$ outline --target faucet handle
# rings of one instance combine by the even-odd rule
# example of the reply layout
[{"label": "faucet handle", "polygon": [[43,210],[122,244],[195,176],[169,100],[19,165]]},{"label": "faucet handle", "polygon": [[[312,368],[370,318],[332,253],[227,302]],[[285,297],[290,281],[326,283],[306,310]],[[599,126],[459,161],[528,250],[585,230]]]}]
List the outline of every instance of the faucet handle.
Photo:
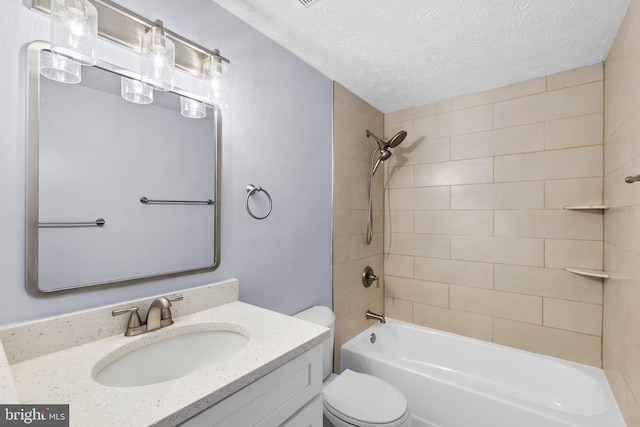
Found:
[{"label": "faucet handle", "polygon": [[133,306],[129,308],[114,310],[112,312],[112,316],[115,317],[127,313],[131,313],[126,330],[125,335],[128,336],[136,335],[142,332],[141,329],[143,326],[142,322],[138,313],[138,307]]},{"label": "faucet handle", "polygon": [[176,296],[169,298],[167,298],[169,302],[182,301],[184,299],[182,295],[176,295]]},{"label": "faucet handle", "polygon": [[363,285],[367,288],[370,287],[374,280],[376,281],[376,287],[379,288],[379,278],[376,274],[375,276],[373,269],[369,266],[367,266],[364,270],[362,274],[362,281]]},{"label": "faucet handle", "polygon": [[161,323],[162,327],[171,325],[173,322],[172,315],[170,307],[171,307],[171,302],[181,301],[184,299],[182,295],[178,295],[170,298],[166,298],[169,303],[167,307],[161,309]]},{"label": "faucet handle", "polygon": [[139,327],[142,323],[138,313],[139,308],[134,306],[129,308],[121,309],[112,311],[112,316],[115,317],[127,313],[131,313],[128,324],[128,327]]}]

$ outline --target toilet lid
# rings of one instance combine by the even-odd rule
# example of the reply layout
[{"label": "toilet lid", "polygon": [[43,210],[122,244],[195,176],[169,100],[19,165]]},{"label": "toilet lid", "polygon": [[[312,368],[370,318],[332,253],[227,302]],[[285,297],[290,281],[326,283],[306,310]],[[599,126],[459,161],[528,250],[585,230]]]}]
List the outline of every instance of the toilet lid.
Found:
[{"label": "toilet lid", "polygon": [[407,410],[407,402],[402,392],[395,387],[379,378],[370,375],[358,373],[347,369],[341,374],[323,390],[325,406],[339,418],[356,423],[377,424],[387,424],[398,420],[404,416]]}]

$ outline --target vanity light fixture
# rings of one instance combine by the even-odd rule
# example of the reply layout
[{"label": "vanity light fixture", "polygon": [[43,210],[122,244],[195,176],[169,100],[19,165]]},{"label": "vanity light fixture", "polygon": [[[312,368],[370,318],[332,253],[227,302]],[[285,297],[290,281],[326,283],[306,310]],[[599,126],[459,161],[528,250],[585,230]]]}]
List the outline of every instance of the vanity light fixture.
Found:
[{"label": "vanity light fixture", "polygon": [[[220,80],[225,72],[224,67],[231,61],[220,55],[219,50],[211,50],[197,44],[165,28],[160,20],[152,21],[125,8],[111,0],[30,0],[34,10],[50,14],[52,18],[52,50],[71,58],[85,65],[94,65],[96,62],[93,45],[98,35],[106,39],[141,53],[141,81],[150,85],[156,90],[166,91],[173,89],[174,69],[179,69],[204,80],[202,97],[209,106],[218,109],[221,93]],[[66,73],[65,67],[60,74]]]},{"label": "vanity light fixture", "polygon": [[162,21],[157,20],[154,25],[147,29],[142,39],[141,52],[141,69],[142,81],[148,84],[157,90],[166,91],[173,89],[173,83],[175,64],[175,46],[173,42],[167,38]]},{"label": "vanity light fixture", "polygon": [[218,55],[212,55],[202,64],[202,94],[206,100],[207,103],[213,107],[220,104],[221,81],[223,73],[223,63],[222,58]]},{"label": "vanity light fixture", "polygon": [[121,79],[121,97],[130,102],[137,104],[151,104],[153,101],[153,88],[145,83],[140,81],[122,76]]},{"label": "vanity light fixture", "polygon": [[[143,35],[152,27],[156,27],[157,23],[135,13],[110,0],[84,0],[93,5],[97,10],[99,23],[98,28],[98,35],[106,39],[136,51],[140,53]],[[229,63],[229,60],[221,56],[219,51],[205,48],[163,27],[164,34],[175,46],[175,67],[192,75],[200,77],[202,72],[202,64],[213,55],[218,56],[223,63]],[[48,14],[52,14],[52,1],[73,1],[71,0],[30,0],[33,9]]]},{"label": "vanity light fixture", "polygon": [[98,15],[96,7],[88,0],[51,0],[51,50],[55,53],[68,57],[84,65],[92,66],[96,64],[95,45],[98,33]]},{"label": "vanity light fixture", "polygon": [[80,83],[81,79],[81,66],[79,62],[65,56],[46,50],[41,50],[39,58],[39,70],[40,74],[52,80],[63,83],[72,84]]},{"label": "vanity light fixture", "polygon": [[206,106],[204,102],[195,100],[187,97],[181,96],[181,114],[185,117],[191,118],[198,119],[206,117]]}]

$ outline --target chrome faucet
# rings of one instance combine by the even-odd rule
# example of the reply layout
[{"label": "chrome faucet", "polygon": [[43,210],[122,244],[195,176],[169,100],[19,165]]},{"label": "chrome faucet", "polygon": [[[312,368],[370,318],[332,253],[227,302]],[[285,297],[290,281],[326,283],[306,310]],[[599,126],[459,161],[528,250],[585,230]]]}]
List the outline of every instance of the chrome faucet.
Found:
[{"label": "chrome faucet", "polygon": [[386,320],[384,314],[377,314],[368,310],[367,309],[366,315],[365,315],[367,319],[374,319],[379,321],[382,323],[386,323]]},{"label": "chrome faucet", "polygon": [[142,322],[138,313],[138,307],[133,307],[111,311],[114,317],[127,313],[131,313],[124,336],[134,336],[162,328],[170,325],[174,323],[170,309],[171,302],[183,300],[183,296],[179,295],[171,298],[162,297],[156,298],[151,304],[147,313],[146,322]]}]

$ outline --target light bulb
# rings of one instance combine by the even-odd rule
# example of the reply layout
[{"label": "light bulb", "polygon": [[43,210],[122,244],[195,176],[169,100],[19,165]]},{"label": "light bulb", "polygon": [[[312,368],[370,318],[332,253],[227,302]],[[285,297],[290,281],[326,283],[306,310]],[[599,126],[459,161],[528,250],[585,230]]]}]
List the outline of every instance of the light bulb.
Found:
[{"label": "light bulb", "polygon": [[166,91],[173,89],[173,83],[175,63],[175,46],[173,42],[167,38],[160,21],[158,25],[150,28],[142,38],[141,73],[142,81],[148,84],[157,90]]},{"label": "light bulb", "polygon": [[51,0],[51,48],[53,52],[64,55],[77,61],[84,65],[95,65],[96,61],[95,48],[98,30],[98,16],[96,7],[87,0]]},{"label": "light bulb", "polygon": [[221,81],[223,73],[222,59],[218,56],[211,56],[202,66],[202,89],[203,95],[209,105],[214,106],[218,104],[220,100],[222,86]]}]

